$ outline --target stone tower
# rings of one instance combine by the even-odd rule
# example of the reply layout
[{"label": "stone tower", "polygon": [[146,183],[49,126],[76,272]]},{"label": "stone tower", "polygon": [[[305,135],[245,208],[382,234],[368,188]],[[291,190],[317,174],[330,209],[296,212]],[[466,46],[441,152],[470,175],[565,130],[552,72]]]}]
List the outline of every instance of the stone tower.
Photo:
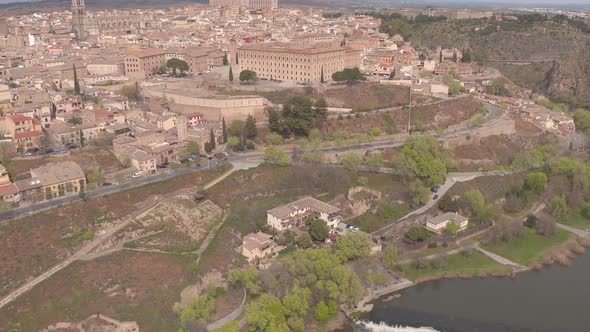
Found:
[{"label": "stone tower", "polygon": [[83,40],[87,37],[86,26],[86,9],[84,0],[72,0],[72,5],[71,9],[72,13],[72,28],[77,35],[78,40]]},{"label": "stone tower", "polygon": [[187,137],[188,126],[187,125],[187,118],[183,115],[177,117],[177,125],[176,123],[178,140],[180,141],[184,141]]}]

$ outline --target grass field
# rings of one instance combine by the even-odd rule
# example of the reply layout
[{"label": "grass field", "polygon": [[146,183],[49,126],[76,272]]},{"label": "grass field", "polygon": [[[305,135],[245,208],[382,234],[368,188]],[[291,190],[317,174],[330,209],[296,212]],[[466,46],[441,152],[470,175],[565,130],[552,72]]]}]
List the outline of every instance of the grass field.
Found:
[{"label": "grass field", "polygon": [[460,254],[451,255],[446,257],[446,265],[440,268],[436,268],[429,264],[427,267],[418,269],[414,264],[403,265],[402,270],[402,274],[407,278],[411,280],[415,280],[426,277],[447,277],[465,275],[473,275],[488,274],[500,272],[507,272],[511,270],[509,268],[496,262],[479,252],[474,251],[470,257]]},{"label": "grass field", "polygon": [[556,247],[575,239],[574,235],[564,230],[557,228],[554,237],[546,237],[539,235],[532,229],[528,229],[525,237],[513,239],[508,242],[503,242],[493,245],[484,245],[485,249],[518,263],[527,266],[539,261],[548,254]]},{"label": "grass field", "polygon": [[565,219],[560,221],[560,223],[580,229],[586,229],[590,228],[590,220],[584,217],[578,213],[574,211],[570,211],[568,215]]}]

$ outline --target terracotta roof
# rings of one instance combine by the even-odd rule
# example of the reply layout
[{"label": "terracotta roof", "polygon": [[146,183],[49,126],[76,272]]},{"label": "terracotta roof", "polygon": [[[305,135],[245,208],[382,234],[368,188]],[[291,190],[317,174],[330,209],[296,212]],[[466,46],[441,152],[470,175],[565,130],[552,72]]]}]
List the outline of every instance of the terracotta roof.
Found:
[{"label": "terracotta roof", "polygon": [[156,56],[165,55],[167,52],[165,50],[159,49],[146,49],[142,50],[133,52],[130,52],[130,56],[131,55],[141,58]]},{"label": "terracotta roof", "polygon": [[0,196],[5,196],[17,194],[19,191],[15,184],[9,183],[8,184],[4,184],[0,185]]},{"label": "terracotta roof", "polygon": [[42,136],[45,134],[41,131],[37,131],[31,130],[33,131],[16,132],[14,135],[14,139],[18,140],[19,139],[37,137]]},{"label": "terracotta roof", "polygon": [[340,209],[329,204],[323,202],[314,198],[308,196],[287,204],[279,206],[267,211],[267,213],[272,215],[280,219],[287,218],[290,214],[303,209],[311,208],[319,212],[330,214],[336,213],[340,211]]}]

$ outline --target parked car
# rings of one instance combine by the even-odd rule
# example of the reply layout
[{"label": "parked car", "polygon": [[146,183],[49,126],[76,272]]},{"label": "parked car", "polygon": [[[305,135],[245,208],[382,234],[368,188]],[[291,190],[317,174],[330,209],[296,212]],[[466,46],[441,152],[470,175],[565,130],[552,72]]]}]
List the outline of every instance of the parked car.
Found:
[{"label": "parked car", "polygon": [[141,177],[141,173],[140,172],[136,172],[132,174],[131,177],[133,178],[137,178]]},{"label": "parked car", "polygon": [[437,200],[439,197],[439,195],[434,195],[433,198],[433,200]]}]

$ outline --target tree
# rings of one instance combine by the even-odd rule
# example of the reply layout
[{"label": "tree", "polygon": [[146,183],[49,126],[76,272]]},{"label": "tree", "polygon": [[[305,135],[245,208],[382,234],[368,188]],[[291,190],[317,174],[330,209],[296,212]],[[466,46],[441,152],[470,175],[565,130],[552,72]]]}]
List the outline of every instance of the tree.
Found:
[{"label": "tree", "polygon": [[417,206],[426,204],[430,200],[431,194],[430,190],[424,184],[420,179],[415,179],[408,184],[408,188],[412,198],[412,202]]},{"label": "tree", "polygon": [[562,196],[554,196],[551,201],[550,207],[552,216],[558,221],[563,220],[567,215],[567,203],[564,197]]},{"label": "tree", "polygon": [[590,134],[590,111],[580,108],[579,108],[574,111],[574,118],[575,124],[577,129],[584,131],[587,135]]},{"label": "tree", "polygon": [[281,144],[283,139],[279,134],[275,133],[272,133],[266,136],[266,140],[269,144],[273,145],[277,145]]},{"label": "tree", "polygon": [[505,89],[505,84],[503,80],[501,79],[493,79],[492,82],[492,86],[493,94],[498,96],[503,94]]},{"label": "tree", "polygon": [[287,155],[284,151],[276,149],[272,147],[270,147],[265,150],[264,155],[264,159],[265,163],[273,164],[276,165],[284,167],[284,166],[288,166],[291,162],[290,158]]},{"label": "tree", "polygon": [[356,171],[360,167],[362,162],[361,158],[357,153],[353,152],[347,152],[341,156],[341,162],[344,167],[349,170]]},{"label": "tree", "polygon": [[224,143],[227,142],[228,138],[228,133],[226,125],[225,118],[222,118],[222,134]]},{"label": "tree", "polygon": [[239,138],[235,136],[230,136],[226,142],[228,146],[232,148],[237,147],[241,143]]},{"label": "tree", "polygon": [[78,117],[74,117],[70,119],[67,122],[73,125],[81,125],[83,122],[82,118]]},{"label": "tree", "polygon": [[77,70],[74,64],[73,66],[73,72],[74,88],[74,92],[76,95],[80,95],[81,93],[80,85],[78,79]]},{"label": "tree", "polygon": [[85,146],[85,138],[82,130],[79,130],[79,136],[80,146],[83,147]]},{"label": "tree", "polygon": [[245,310],[248,323],[248,330],[254,332],[272,332],[289,331],[287,324],[286,311],[280,300],[275,296],[265,293],[247,305]]},{"label": "tree", "polygon": [[239,332],[240,330],[240,324],[238,320],[234,320],[225,324],[221,327],[213,329],[212,332]]},{"label": "tree", "polygon": [[255,294],[259,293],[261,290],[260,284],[261,284],[259,272],[256,268],[249,268],[244,270],[238,269],[234,269],[230,270],[228,278],[229,282],[233,285],[240,285],[248,290],[250,293]]},{"label": "tree", "polygon": [[189,66],[187,62],[183,60],[181,60],[177,58],[170,58],[166,63],[167,68],[171,68],[173,72],[173,76],[177,77],[178,76],[177,71],[180,71],[181,75],[185,72],[189,70]]},{"label": "tree", "polygon": [[411,228],[406,232],[405,237],[409,240],[415,242],[422,242],[426,240],[431,237],[433,236],[432,232],[421,226],[415,226]]},{"label": "tree", "polygon": [[100,170],[94,170],[87,175],[87,179],[89,183],[94,183],[101,184],[104,182],[105,176],[104,178],[104,173]]},{"label": "tree", "polygon": [[242,136],[243,134],[244,129],[245,125],[244,121],[240,120],[234,120],[230,125],[229,129],[229,133],[234,136]]},{"label": "tree", "polygon": [[366,257],[370,254],[371,248],[373,245],[372,241],[369,236],[369,235],[363,232],[356,232],[352,233],[349,233],[345,236],[340,237],[336,242],[336,254],[343,262],[358,258]]},{"label": "tree", "polygon": [[325,83],[324,73],[324,69],[322,65],[321,70],[321,72],[320,83],[323,84]]},{"label": "tree", "polygon": [[456,234],[459,230],[460,229],[458,224],[456,222],[452,221],[449,223],[448,223],[444,230],[445,234],[452,235]]},{"label": "tree", "polygon": [[237,52],[235,58],[236,59],[235,64],[238,65],[239,65],[239,61],[238,54]]},{"label": "tree", "polygon": [[244,127],[244,136],[248,139],[254,139],[257,135],[256,119],[250,114],[247,117]]},{"label": "tree", "polygon": [[244,70],[240,72],[239,78],[241,82],[245,82],[249,84],[250,83],[255,82],[258,78],[256,72],[249,70]]},{"label": "tree", "polygon": [[335,314],[324,301],[320,301],[314,310],[314,318],[320,322],[323,323],[328,322],[334,315]]},{"label": "tree", "polygon": [[301,235],[297,237],[297,245],[302,248],[305,249],[309,248],[313,245],[312,240],[309,234],[307,233],[302,233]]},{"label": "tree", "polygon": [[392,270],[396,269],[398,256],[397,249],[395,246],[387,246],[383,251],[383,260],[384,264],[388,269]]},{"label": "tree", "polygon": [[536,193],[540,193],[543,192],[547,183],[548,179],[546,174],[542,172],[535,172],[533,173],[529,173],[527,176],[526,182],[526,186],[531,190]]},{"label": "tree", "polygon": [[391,72],[390,71],[389,79],[392,80],[395,78],[396,73],[395,66]]},{"label": "tree", "polygon": [[215,135],[213,129],[212,130],[211,128],[210,133],[209,143],[212,149],[213,150],[214,150],[216,146]]},{"label": "tree", "polygon": [[535,229],[537,233],[538,234],[546,237],[550,237],[554,235],[555,235],[556,229],[556,222],[555,220],[551,220],[547,218],[543,218],[543,219],[538,220],[536,224],[535,225]]},{"label": "tree", "polygon": [[315,218],[311,218],[308,223],[310,237],[316,241],[323,241],[329,236],[330,230],[325,221]]},{"label": "tree", "polygon": [[224,54],[223,61],[223,65],[225,66],[229,65],[228,56],[226,51]]},{"label": "tree", "polygon": [[303,318],[306,316],[310,309],[311,290],[306,287],[300,287],[297,285],[290,289],[283,298],[282,301],[285,311],[288,317],[287,323],[292,330],[303,331],[304,327]]},{"label": "tree", "polygon": [[232,68],[230,65],[229,72],[229,81],[232,82],[234,81],[234,77]]},{"label": "tree", "polygon": [[356,81],[361,81],[366,79],[364,75],[359,69],[360,68],[356,67],[354,68],[347,68],[341,71],[335,72],[332,75],[332,79],[337,82],[345,82],[350,83]]},{"label": "tree", "polygon": [[442,48],[439,53],[439,62],[442,63],[443,61],[443,57]]},{"label": "tree", "polygon": [[416,178],[420,179],[428,186],[440,185],[445,182],[447,170],[447,162],[440,150],[438,142],[431,135],[412,135],[403,143],[401,152],[399,156],[396,160],[397,167],[401,176],[409,180]]},{"label": "tree", "polygon": [[120,91],[120,94],[132,100],[138,101],[141,97],[141,95],[138,83],[135,83],[137,84],[123,86]]},{"label": "tree", "polygon": [[187,157],[192,155],[193,156],[198,156],[200,148],[198,143],[194,141],[189,141],[186,147],[186,151]]},{"label": "tree", "polygon": [[185,308],[184,308],[180,314],[180,319],[182,326],[186,327],[189,322],[197,320],[206,323],[210,316],[210,312],[214,309],[214,299],[208,295],[202,295],[192,300],[190,304]]}]

